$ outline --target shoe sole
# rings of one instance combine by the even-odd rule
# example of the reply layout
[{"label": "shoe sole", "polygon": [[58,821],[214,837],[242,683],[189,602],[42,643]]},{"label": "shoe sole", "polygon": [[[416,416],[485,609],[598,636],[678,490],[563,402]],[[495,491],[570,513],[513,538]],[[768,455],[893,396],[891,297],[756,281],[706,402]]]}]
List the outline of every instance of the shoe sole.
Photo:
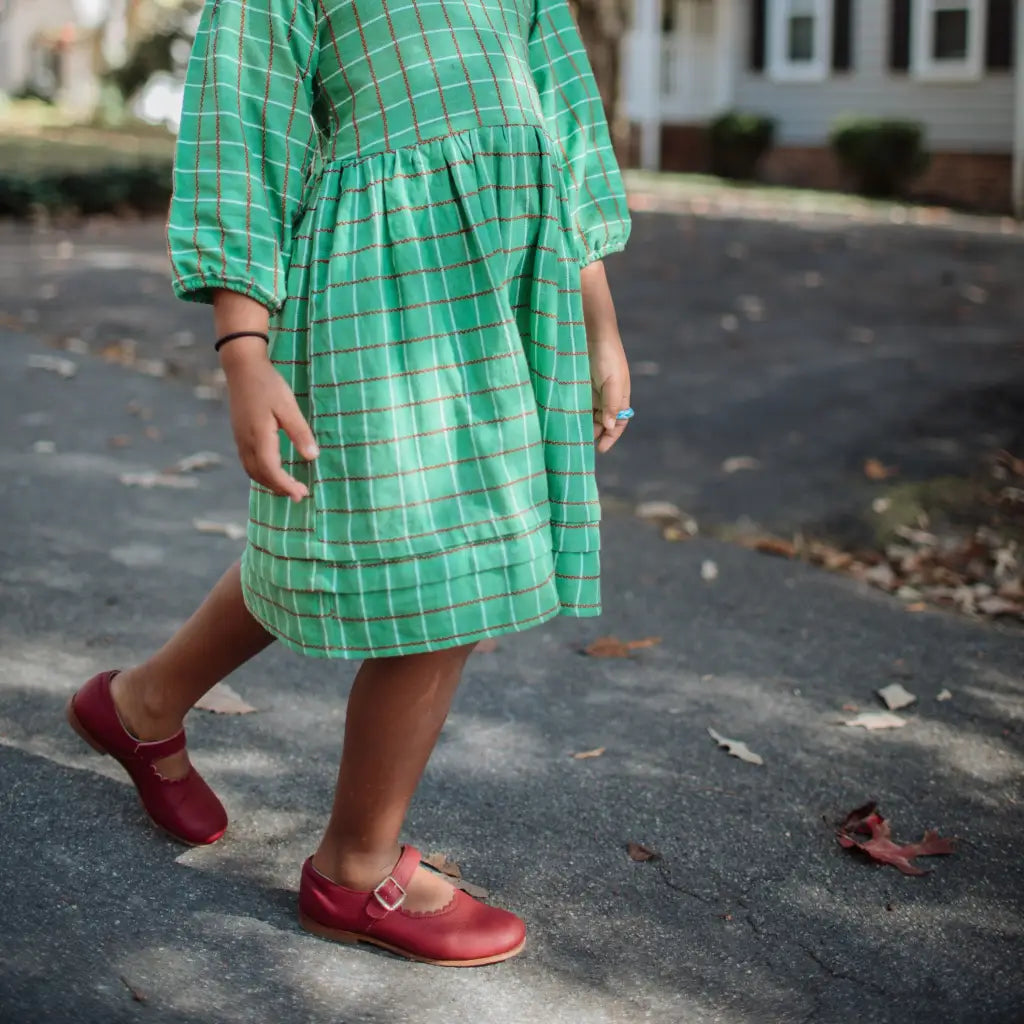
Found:
[{"label": "shoe sole", "polygon": [[526,943],[525,937],[518,946],[505,952],[486,957],[463,960],[447,960],[424,957],[373,937],[362,934],[331,928],[322,924],[300,911],[299,916],[300,925],[305,930],[319,937],[344,944],[370,944],[412,961],[443,967],[473,967],[497,963],[511,958],[522,952]]},{"label": "shoe sole", "polygon": [[[102,756],[113,756],[91,736],[79,719],[74,709],[73,696],[66,703],[66,718],[71,728],[85,743]],[[153,826],[176,842],[187,847],[194,848],[200,846],[210,845],[220,839],[225,834],[226,829],[213,837],[203,842],[192,841],[184,838],[172,832],[153,819],[142,800],[137,788],[133,785],[139,803],[147,817]]]}]

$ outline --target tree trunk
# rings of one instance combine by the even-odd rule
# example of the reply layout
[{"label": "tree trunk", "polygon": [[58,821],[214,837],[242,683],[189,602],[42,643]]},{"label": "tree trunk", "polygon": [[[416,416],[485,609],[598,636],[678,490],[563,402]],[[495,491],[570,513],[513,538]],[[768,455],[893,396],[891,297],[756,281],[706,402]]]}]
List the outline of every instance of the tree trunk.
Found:
[{"label": "tree trunk", "polygon": [[611,130],[616,151],[621,154],[626,152],[629,127],[622,116],[619,108],[621,77],[621,41],[626,29],[626,15],[630,0],[570,0],[594,73]]}]

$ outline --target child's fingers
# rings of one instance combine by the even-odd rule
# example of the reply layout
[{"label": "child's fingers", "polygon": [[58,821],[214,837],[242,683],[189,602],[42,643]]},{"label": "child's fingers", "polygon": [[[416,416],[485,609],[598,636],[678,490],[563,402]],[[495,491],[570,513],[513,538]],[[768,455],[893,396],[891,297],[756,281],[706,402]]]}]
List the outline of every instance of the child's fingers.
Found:
[{"label": "child's fingers", "polygon": [[254,453],[254,464],[249,474],[252,478],[278,495],[288,497],[297,502],[308,496],[308,489],[282,469],[277,431],[275,430],[267,435],[260,443]]},{"label": "child's fingers", "polygon": [[630,420],[617,418],[620,412],[630,407],[628,377],[626,381],[609,381],[603,389],[600,430],[600,438],[598,444],[598,452],[603,453],[611,449],[625,431]]},{"label": "child's fingers", "polygon": [[302,414],[293,396],[289,396],[290,400],[277,412],[278,422],[297,450],[308,462],[317,458],[320,453],[312,431]]}]

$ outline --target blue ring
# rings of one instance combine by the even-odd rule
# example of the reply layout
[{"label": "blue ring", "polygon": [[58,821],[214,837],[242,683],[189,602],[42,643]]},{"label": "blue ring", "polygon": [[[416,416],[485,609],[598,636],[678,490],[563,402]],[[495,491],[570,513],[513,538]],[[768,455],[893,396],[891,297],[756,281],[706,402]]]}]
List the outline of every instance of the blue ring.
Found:
[{"label": "blue ring", "polygon": [[627,421],[631,419],[636,415],[632,408],[627,408],[618,412],[616,416],[616,420],[623,421]]}]

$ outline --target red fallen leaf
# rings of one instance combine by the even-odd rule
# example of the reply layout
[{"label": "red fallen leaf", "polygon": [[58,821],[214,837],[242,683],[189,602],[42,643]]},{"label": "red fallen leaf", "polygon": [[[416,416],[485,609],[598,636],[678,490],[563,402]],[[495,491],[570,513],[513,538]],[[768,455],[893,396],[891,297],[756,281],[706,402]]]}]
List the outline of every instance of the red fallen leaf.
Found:
[{"label": "red fallen leaf", "polygon": [[[943,855],[955,853],[953,840],[940,837],[934,830],[927,830],[919,842],[901,845],[893,841],[888,821],[877,812],[877,803],[871,802],[850,812],[838,826],[837,841],[846,849],[858,849],[877,862],[894,866],[904,874],[918,876],[929,873],[912,863],[913,858],[920,856]],[[859,835],[869,835],[869,839],[859,839]]]},{"label": "red fallen leaf", "polygon": [[660,859],[661,855],[657,852],[640,843],[630,842],[627,845],[627,851],[631,859],[638,862],[644,862],[652,860]]},{"label": "red fallen leaf", "polygon": [[615,658],[621,658],[628,657],[633,650],[655,646],[661,642],[661,637],[648,637],[643,639],[624,642],[613,636],[600,637],[584,649],[584,653],[592,657]]}]

